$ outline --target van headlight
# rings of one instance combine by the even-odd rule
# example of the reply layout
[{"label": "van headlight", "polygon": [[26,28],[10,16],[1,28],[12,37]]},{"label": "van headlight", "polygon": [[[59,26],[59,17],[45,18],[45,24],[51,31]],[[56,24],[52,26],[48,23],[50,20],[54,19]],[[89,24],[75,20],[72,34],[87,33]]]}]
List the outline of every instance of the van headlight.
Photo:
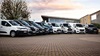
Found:
[{"label": "van headlight", "polygon": [[19,27],[16,28],[19,30],[21,30],[21,28]]},{"label": "van headlight", "polygon": [[29,28],[27,28],[28,31],[33,31]]},{"label": "van headlight", "polygon": [[53,30],[57,30],[57,28],[53,28]]},{"label": "van headlight", "polygon": [[77,27],[76,30],[79,30]]}]

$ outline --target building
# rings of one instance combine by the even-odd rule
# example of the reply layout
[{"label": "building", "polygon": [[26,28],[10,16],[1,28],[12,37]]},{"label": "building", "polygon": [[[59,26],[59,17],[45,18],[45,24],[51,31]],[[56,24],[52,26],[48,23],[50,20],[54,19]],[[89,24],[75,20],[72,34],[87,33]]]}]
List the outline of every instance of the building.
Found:
[{"label": "building", "polygon": [[80,19],[80,23],[85,24],[91,24],[91,16],[89,15],[87,15],[81,18]]},{"label": "building", "polygon": [[92,13],[81,18],[80,19],[80,23],[85,24],[97,23],[100,24],[100,9],[99,11]]},{"label": "building", "polygon": [[91,17],[91,23],[96,23],[100,24],[100,10],[96,12],[95,12],[90,15]]},{"label": "building", "polygon": [[44,21],[52,23],[59,23],[57,24],[66,23],[79,23],[80,22],[79,19],[69,18],[56,17],[50,16],[42,16],[44,15],[41,16],[43,20]]}]

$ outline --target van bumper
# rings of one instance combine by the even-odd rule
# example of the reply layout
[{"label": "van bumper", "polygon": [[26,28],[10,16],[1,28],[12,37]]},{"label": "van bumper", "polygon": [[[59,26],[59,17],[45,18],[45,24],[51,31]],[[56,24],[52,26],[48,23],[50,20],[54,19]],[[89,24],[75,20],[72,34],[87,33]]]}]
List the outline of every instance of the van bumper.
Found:
[{"label": "van bumper", "polygon": [[18,35],[27,35],[28,33],[28,31],[21,31],[17,30],[16,33]]}]

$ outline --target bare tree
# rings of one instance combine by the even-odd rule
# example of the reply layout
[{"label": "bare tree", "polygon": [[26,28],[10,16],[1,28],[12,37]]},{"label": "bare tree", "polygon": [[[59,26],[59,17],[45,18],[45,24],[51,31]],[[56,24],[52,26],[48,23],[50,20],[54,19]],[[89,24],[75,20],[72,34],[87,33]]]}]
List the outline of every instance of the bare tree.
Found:
[{"label": "bare tree", "polygon": [[7,18],[5,19],[17,19],[21,17],[22,18],[28,18],[30,14],[30,13],[27,8],[26,2],[22,0],[3,0],[1,4],[1,14]]}]

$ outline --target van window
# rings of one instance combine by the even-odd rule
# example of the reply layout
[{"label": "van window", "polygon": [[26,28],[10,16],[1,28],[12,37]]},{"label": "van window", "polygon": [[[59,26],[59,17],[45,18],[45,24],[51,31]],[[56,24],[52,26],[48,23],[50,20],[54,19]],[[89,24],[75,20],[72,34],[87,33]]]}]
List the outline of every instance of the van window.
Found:
[{"label": "van window", "polygon": [[30,26],[27,22],[20,20],[21,23],[26,26]]},{"label": "van window", "polygon": [[81,24],[76,24],[76,27],[83,27],[83,25]]},{"label": "van window", "polygon": [[54,23],[52,23],[52,26],[57,27],[58,27],[60,26]]},{"label": "van window", "polygon": [[39,27],[37,28],[42,28],[42,26],[32,21],[27,21],[29,22],[34,26]]},{"label": "van window", "polygon": [[19,24],[18,24],[14,21],[8,21],[14,26],[19,26]]},{"label": "van window", "polygon": [[23,24],[19,23],[21,22],[16,21],[15,22],[21,26],[23,26]]},{"label": "van window", "polygon": [[67,24],[63,24],[63,26],[68,27],[70,26]]},{"label": "van window", "polygon": [[11,26],[8,22],[4,21],[3,21],[0,23],[4,26]]},{"label": "van window", "polygon": [[72,27],[68,24],[63,24],[63,26],[68,27]]},{"label": "van window", "polygon": [[88,25],[88,27],[96,27],[93,25]]}]

